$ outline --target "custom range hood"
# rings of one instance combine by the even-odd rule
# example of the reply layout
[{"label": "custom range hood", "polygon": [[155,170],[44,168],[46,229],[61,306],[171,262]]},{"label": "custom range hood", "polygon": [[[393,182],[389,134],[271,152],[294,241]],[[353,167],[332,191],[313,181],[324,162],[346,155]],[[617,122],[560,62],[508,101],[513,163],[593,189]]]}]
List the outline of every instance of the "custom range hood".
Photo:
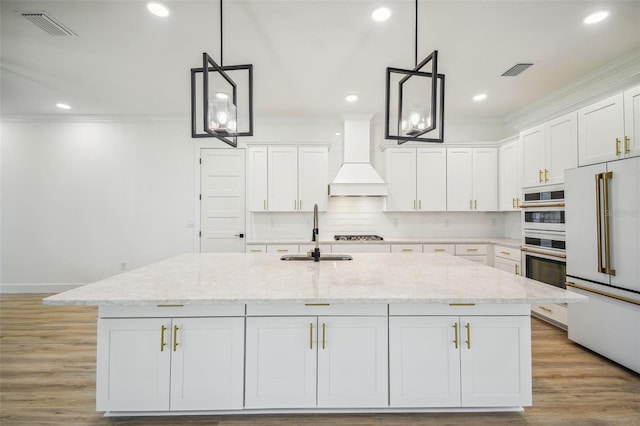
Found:
[{"label": "custom range hood", "polygon": [[344,115],[344,157],[342,166],[330,185],[330,196],[385,196],[389,193],[387,185],[375,170],[370,163],[370,126],[371,114],[364,115]]}]

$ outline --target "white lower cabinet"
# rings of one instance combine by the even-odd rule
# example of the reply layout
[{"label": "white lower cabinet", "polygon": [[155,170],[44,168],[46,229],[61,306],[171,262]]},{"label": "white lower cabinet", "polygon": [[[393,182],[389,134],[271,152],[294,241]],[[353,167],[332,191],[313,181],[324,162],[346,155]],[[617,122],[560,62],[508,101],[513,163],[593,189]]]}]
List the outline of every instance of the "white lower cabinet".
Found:
[{"label": "white lower cabinet", "polygon": [[245,408],[351,408],[384,407],[388,406],[387,383],[387,317],[310,316],[287,317],[248,317],[247,322]]},{"label": "white lower cabinet", "polygon": [[531,405],[530,317],[526,316],[390,316],[389,321],[390,403],[392,407],[479,407],[526,406]]},{"label": "white lower cabinet", "polygon": [[164,411],[242,409],[243,386],[244,318],[233,318],[101,318],[98,323],[97,374],[97,411]]}]

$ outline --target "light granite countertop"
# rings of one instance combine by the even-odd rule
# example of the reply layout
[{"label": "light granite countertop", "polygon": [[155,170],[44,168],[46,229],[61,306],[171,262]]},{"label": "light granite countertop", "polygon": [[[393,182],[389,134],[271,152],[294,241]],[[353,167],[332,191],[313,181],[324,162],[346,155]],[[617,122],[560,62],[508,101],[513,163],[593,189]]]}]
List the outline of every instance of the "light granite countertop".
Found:
[{"label": "light granite countertop", "polygon": [[[357,241],[332,240],[320,240],[320,244],[332,244],[336,245],[345,244],[438,244],[496,244],[516,249],[520,249],[522,242],[518,239],[512,239],[493,237],[469,237],[467,238],[458,237],[454,238],[426,238],[406,239],[392,238],[381,240],[365,241],[355,240]],[[268,240],[255,240],[247,241],[247,245],[288,244],[314,244],[314,242],[307,240],[276,240],[270,239]]]},{"label": "light granite countertop", "polygon": [[186,305],[256,303],[474,303],[482,304],[505,303],[575,303],[588,301],[584,296],[493,268],[443,253],[353,254],[352,261],[281,261],[279,255],[225,254],[182,254],[181,255],[46,298],[42,302],[48,305],[139,305],[182,304]]}]

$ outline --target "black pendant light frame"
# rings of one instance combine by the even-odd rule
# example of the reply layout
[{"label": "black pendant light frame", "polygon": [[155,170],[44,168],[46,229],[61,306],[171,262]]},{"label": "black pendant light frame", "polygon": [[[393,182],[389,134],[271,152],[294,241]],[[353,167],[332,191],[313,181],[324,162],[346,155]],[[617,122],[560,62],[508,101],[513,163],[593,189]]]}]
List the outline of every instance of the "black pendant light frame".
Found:
[{"label": "black pendant light frame", "polygon": [[[415,67],[410,70],[398,68],[388,67],[386,72],[385,103],[385,139],[398,140],[398,145],[410,141],[440,143],[444,143],[444,107],[445,75],[438,73],[438,51],[435,50],[418,64],[417,59],[418,33],[418,0],[415,0]],[[430,79],[430,125],[410,135],[401,135],[401,126],[405,83],[411,79],[424,78]],[[391,78],[392,74],[402,74],[403,76],[398,84],[398,100],[397,135],[390,134]],[[435,138],[421,136],[434,130],[439,130],[439,136]],[[431,64],[431,72],[421,71],[427,64]]]},{"label": "black pendant light frame", "polygon": [[[223,19],[222,0],[220,0],[220,66],[205,52],[203,52],[203,66],[200,68],[191,68],[191,134],[192,138],[203,138],[214,137],[224,142],[233,147],[237,147],[237,137],[242,136],[253,136],[253,64],[223,66]],[[232,100],[233,104],[236,108],[236,117],[237,115],[237,85],[229,76],[226,71],[243,71],[244,69],[248,74],[248,105],[249,127],[248,131],[238,132],[218,132],[208,129],[207,125],[209,108],[209,72],[217,72],[232,88]],[[204,133],[198,133],[197,127],[196,82],[198,73],[202,73],[203,86],[202,91],[203,106],[202,111],[203,127]]]}]

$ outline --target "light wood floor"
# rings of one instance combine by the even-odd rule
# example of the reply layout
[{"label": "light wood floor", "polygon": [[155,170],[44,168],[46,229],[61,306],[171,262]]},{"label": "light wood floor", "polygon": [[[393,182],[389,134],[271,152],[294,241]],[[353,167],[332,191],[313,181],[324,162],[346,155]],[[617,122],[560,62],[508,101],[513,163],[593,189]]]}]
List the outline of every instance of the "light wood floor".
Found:
[{"label": "light wood floor", "polygon": [[25,425],[246,425],[348,425],[353,426],[376,425],[554,425],[640,425],[640,376],[568,341],[566,333],[537,319],[532,319],[533,347],[533,406],[519,413],[316,415],[220,416],[109,418],[95,412],[95,356],[97,307],[54,307],[41,305],[42,295],[1,295],[0,300],[0,422],[2,426]]}]

